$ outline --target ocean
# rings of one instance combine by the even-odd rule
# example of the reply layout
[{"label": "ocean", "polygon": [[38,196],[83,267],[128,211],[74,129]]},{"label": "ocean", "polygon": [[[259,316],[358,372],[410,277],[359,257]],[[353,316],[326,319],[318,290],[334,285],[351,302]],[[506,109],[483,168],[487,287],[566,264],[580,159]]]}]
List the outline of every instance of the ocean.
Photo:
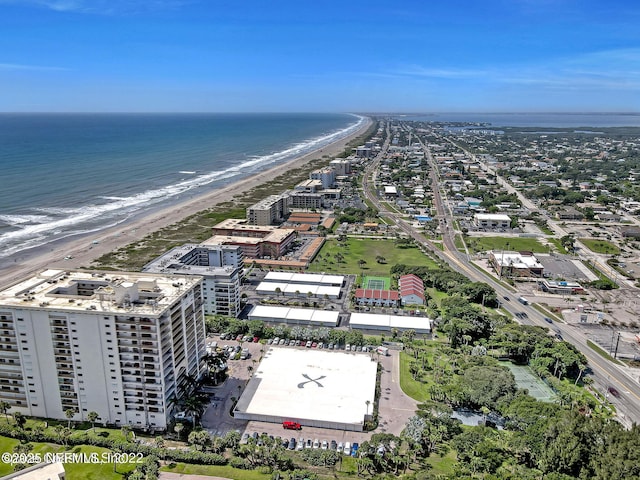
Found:
[{"label": "ocean", "polygon": [[0,259],[71,236],[99,231],[156,208],[170,205],[189,197],[202,194],[326,145],[350,134],[361,126],[365,118],[347,114],[0,114],[0,171],[3,177],[0,192]]}]

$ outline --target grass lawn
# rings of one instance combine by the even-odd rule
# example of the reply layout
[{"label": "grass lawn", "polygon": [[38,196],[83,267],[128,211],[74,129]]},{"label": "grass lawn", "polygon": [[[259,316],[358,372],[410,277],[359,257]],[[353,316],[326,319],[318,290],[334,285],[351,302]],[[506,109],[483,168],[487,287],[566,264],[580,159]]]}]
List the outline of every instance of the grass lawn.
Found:
[{"label": "grass lawn", "polygon": [[568,253],[564,246],[561,243],[559,239],[553,238],[548,238],[547,241],[552,244],[553,244],[557,252],[562,254],[566,254]]},{"label": "grass lawn", "polygon": [[272,474],[263,474],[255,470],[246,470],[238,469],[228,466],[192,465],[194,464],[177,463],[174,468],[167,466],[161,467],[161,471],[177,473],[181,474],[214,476],[236,480],[271,480]]},{"label": "grass lawn", "polygon": [[469,249],[475,252],[479,252],[493,250],[518,251],[531,251],[535,253],[548,253],[549,249],[547,245],[542,245],[537,239],[533,238],[507,237],[467,237],[466,242]]},{"label": "grass lawn", "polygon": [[584,238],[579,238],[579,241],[583,243],[587,248],[596,253],[616,255],[620,253],[620,250],[617,246],[610,242],[605,240]]},{"label": "grass lawn", "polygon": [[437,303],[438,307],[439,307],[443,299],[447,298],[448,294],[444,292],[440,291],[435,288],[427,288],[426,291],[428,295],[429,299],[432,299]]},{"label": "grass lawn", "polygon": [[400,354],[400,387],[405,394],[414,399],[421,402],[428,400],[430,396],[428,392],[429,385],[418,381],[414,380],[409,369],[410,363],[414,359],[402,351]]},{"label": "grass lawn", "polygon": [[448,450],[446,454],[443,456],[436,454],[432,454],[427,458],[425,463],[431,466],[433,468],[429,471],[433,476],[440,475],[449,475],[453,473],[453,467],[457,461],[456,452],[453,450]]},{"label": "grass lawn", "polygon": [[[392,240],[348,238],[343,247],[336,239],[328,239],[308,269],[309,272],[326,272],[342,274],[355,274],[362,272],[367,275],[390,276],[390,268],[397,264],[401,264],[436,267],[435,262],[420,251],[418,247],[399,248]],[[377,263],[375,258],[379,256],[385,258],[385,263]],[[344,257],[339,264],[335,257],[339,253]],[[361,268],[358,262],[362,259],[367,263]]]},{"label": "grass lawn", "polygon": [[[137,466],[134,464],[117,464],[117,472],[114,472],[114,465],[111,463],[65,463],[66,477],[67,480],[121,480],[125,478],[125,474],[133,470]],[[92,453],[97,453],[100,459],[102,454],[110,451],[104,448],[92,446],[78,446],[68,449],[62,446],[48,443],[34,443],[32,453],[44,456],[45,453],[60,453],[64,452],[83,453],[88,457]],[[5,437],[0,437],[0,452],[12,452],[14,447],[20,441]],[[0,475],[6,475],[12,472],[13,468],[11,464],[0,463]]]}]

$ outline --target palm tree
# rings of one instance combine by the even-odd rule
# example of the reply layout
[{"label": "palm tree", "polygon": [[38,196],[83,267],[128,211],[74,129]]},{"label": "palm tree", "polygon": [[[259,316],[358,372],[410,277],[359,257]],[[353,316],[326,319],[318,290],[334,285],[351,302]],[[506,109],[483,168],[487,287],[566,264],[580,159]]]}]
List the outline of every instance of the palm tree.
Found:
[{"label": "palm tree", "polygon": [[575,386],[579,382],[583,374],[587,367],[588,366],[581,363],[578,366],[579,370],[579,374],[575,382]]},{"label": "palm tree", "polygon": [[129,434],[132,431],[132,427],[129,425],[123,425],[121,428],[121,433],[123,434],[125,442],[128,442]]},{"label": "palm tree", "polygon": [[68,424],[67,428],[70,428],[70,424],[71,420],[75,415],[75,409],[71,408],[65,410],[65,415],[68,420]]},{"label": "palm tree", "polygon": [[192,417],[193,428],[195,429],[197,419],[201,416],[205,409],[205,406],[208,402],[208,396],[200,394],[198,395],[193,395],[186,398],[182,403],[184,410],[186,414]]},{"label": "palm tree", "polygon": [[0,401],[0,410],[5,416],[7,423],[9,423],[8,420],[8,411],[11,407],[11,406],[8,402],[4,401]]},{"label": "palm tree", "polygon": [[98,413],[94,411],[90,411],[87,415],[87,419],[92,425],[92,430],[96,429],[95,428],[95,422],[99,417]]},{"label": "palm tree", "polygon": [[208,370],[209,376],[213,373],[214,384],[217,384],[219,375],[222,370],[225,363],[223,358],[217,353],[212,352],[205,355],[203,358]]},{"label": "palm tree", "polygon": [[181,433],[184,429],[184,424],[180,423],[176,423],[176,424],[174,427],[174,432],[178,435],[178,439],[180,439]]}]

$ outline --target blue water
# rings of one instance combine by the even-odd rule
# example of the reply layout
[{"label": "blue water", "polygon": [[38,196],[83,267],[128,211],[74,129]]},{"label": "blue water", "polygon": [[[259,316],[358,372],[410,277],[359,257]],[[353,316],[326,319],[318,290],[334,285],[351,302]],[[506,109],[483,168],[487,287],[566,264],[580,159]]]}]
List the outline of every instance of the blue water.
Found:
[{"label": "blue water", "polygon": [[439,113],[401,116],[400,119],[433,122],[454,122],[487,123],[494,127],[548,127],[559,128],[598,127],[609,127],[640,126],[640,112],[636,113]]},{"label": "blue water", "polygon": [[364,118],[345,114],[0,114],[0,171],[2,175],[0,194],[0,258],[73,235],[99,230],[122,222],[133,216],[187,197],[206,192],[323,146],[351,133],[362,125]]}]

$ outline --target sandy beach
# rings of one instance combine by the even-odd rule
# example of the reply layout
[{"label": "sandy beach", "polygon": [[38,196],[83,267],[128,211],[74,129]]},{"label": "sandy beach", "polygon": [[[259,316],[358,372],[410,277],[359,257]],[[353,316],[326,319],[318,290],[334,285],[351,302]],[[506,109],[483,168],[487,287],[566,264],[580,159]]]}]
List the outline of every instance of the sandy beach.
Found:
[{"label": "sandy beach", "polygon": [[114,227],[50,244],[47,251],[37,250],[22,253],[13,260],[13,264],[0,269],[0,287],[5,287],[16,282],[34,272],[43,270],[50,267],[69,269],[89,266],[92,261],[104,254],[138,240],[159,229],[178,222],[195,213],[230,200],[234,197],[276,177],[325,155],[333,157],[341,153],[349,142],[366,131],[371,124],[370,119],[358,130],[349,136],[319,149],[223,187],[152,213],[126,221]]}]

